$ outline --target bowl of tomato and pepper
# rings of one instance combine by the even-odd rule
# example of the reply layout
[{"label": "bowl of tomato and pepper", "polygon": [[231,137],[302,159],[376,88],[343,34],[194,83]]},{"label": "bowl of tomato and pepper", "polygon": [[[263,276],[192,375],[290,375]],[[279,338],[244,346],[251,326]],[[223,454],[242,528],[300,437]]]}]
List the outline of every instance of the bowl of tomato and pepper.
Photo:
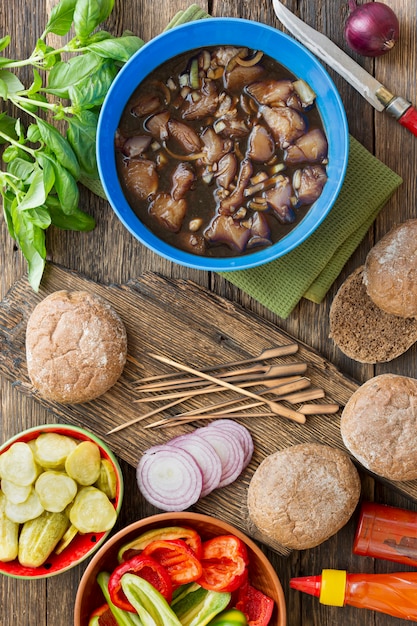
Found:
[{"label": "bowl of tomato and pepper", "polygon": [[179,512],[158,514],[138,521],[122,529],[103,545],[90,562],[79,584],[74,611],[74,626],[137,626],[150,623],[160,626],[286,626],[286,610],[284,594],[277,574],[262,550],[242,532],[222,520],[198,513]]}]

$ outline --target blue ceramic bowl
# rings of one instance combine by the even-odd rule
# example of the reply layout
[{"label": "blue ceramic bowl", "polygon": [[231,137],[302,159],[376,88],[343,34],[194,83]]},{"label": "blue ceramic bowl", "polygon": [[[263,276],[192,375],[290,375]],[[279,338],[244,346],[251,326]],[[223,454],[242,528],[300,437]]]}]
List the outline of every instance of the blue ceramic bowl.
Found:
[{"label": "blue ceramic bowl", "polygon": [[[296,247],[312,234],[330,211],[338,195],[344,179],[348,159],[349,139],[346,115],[340,97],[332,80],[320,62],[303,46],[285,34],[269,26],[252,21],[233,18],[212,18],[192,22],[176,27],[154,38],[135,53],[122,69],[113,82],[102,107],[98,126],[97,145],[97,154],[100,178],[109,201],[118,217],[131,234],[149,248],[164,258],[184,266],[210,271],[227,271],[244,269],[264,264],[284,255]],[[219,258],[198,256],[178,249],[164,242],[150,231],[133,212],[124,195],[117,174],[115,154],[113,149],[114,139],[124,107],[135,89],[144,78],[158,66],[173,57],[186,51],[216,45],[249,46],[253,49],[259,49],[276,60],[298,78],[304,79],[317,95],[316,103],[323,122],[329,145],[327,174],[328,180],[319,199],[314,203],[301,222],[273,246],[242,256]]]}]

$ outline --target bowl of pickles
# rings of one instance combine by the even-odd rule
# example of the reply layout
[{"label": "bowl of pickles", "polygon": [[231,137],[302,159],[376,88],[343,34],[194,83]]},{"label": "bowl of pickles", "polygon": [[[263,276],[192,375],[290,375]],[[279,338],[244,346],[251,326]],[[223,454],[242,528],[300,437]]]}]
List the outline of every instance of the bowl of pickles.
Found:
[{"label": "bowl of pickles", "polygon": [[94,553],[105,541],[115,524],[122,505],[124,483],[120,466],[113,452],[94,434],[82,428],[64,424],[46,424],[31,428],[17,434],[0,446],[0,573],[15,578],[29,579],[50,577],[61,573],[77,565]]}]

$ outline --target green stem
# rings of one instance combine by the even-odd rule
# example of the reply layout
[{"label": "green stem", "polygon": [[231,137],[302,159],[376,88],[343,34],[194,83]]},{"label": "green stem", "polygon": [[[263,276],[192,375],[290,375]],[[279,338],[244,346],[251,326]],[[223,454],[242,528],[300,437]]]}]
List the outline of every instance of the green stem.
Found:
[{"label": "green stem", "polygon": [[14,146],[25,151],[33,157],[31,158],[35,158],[35,151],[24,144],[22,144],[18,141],[17,141],[8,135],[0,131],[0,138],[6,139],[4,140],[8,143],[9,143]]}]

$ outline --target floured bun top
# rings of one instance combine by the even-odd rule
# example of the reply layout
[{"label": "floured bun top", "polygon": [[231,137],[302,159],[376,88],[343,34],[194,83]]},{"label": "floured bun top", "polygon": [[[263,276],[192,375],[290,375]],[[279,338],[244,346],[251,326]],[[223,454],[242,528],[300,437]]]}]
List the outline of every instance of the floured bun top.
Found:
[{"label": "floured bun top", "polygon": [[26,333],[26,352],[28,373],[33,385],[43,397],[62,403],[79,403],[91,400],[101,395],[114,385],[122,373],[127,358],[127,339],[125,326],[119,316],[109,303],[99,296],[85,291],[72,291],[60,290],[49,295],[36,306],[29,318]]},{"label": "floured bun top", "polygon": [[326,445],[315,443],[303,443],[286,448],[270,455],[263,460],[253,475],[248,490],[248,508],[250,519],[265,537],[274,539],[287,548],[300,550],[314,547],[328,539],[347,523],[355,509],[359,499],[361,486],[358,473],[346,452]]},{"label": "floured bun top", "polygon": [[394,481],[411,480],[417,478],[417,379],[393,374],[382,374],[367,381],[353,393],[342,412],[341,421],[341,433],[344,444],[351,453],[365,468],[378,475]]},{"label": "floured bun top", "polygon": [[417,219],[412,219],[392,228],[368,253],[365,264],[364,279],[368,295],[377,306],[386,312],[395,315],[405,317],[417,317]]},{"label": "floured bun top", "polygon": [[407,318],[387,313],[378,307],[371,299],[367,293],[363,278],[364,274],[364,266],[360,266],[342,284],[333,300],[329,313],[330,337],[345,355],[359,362],[368,363],[378,363],[390,361],[407,351],[417,340],[417,318]]}]

